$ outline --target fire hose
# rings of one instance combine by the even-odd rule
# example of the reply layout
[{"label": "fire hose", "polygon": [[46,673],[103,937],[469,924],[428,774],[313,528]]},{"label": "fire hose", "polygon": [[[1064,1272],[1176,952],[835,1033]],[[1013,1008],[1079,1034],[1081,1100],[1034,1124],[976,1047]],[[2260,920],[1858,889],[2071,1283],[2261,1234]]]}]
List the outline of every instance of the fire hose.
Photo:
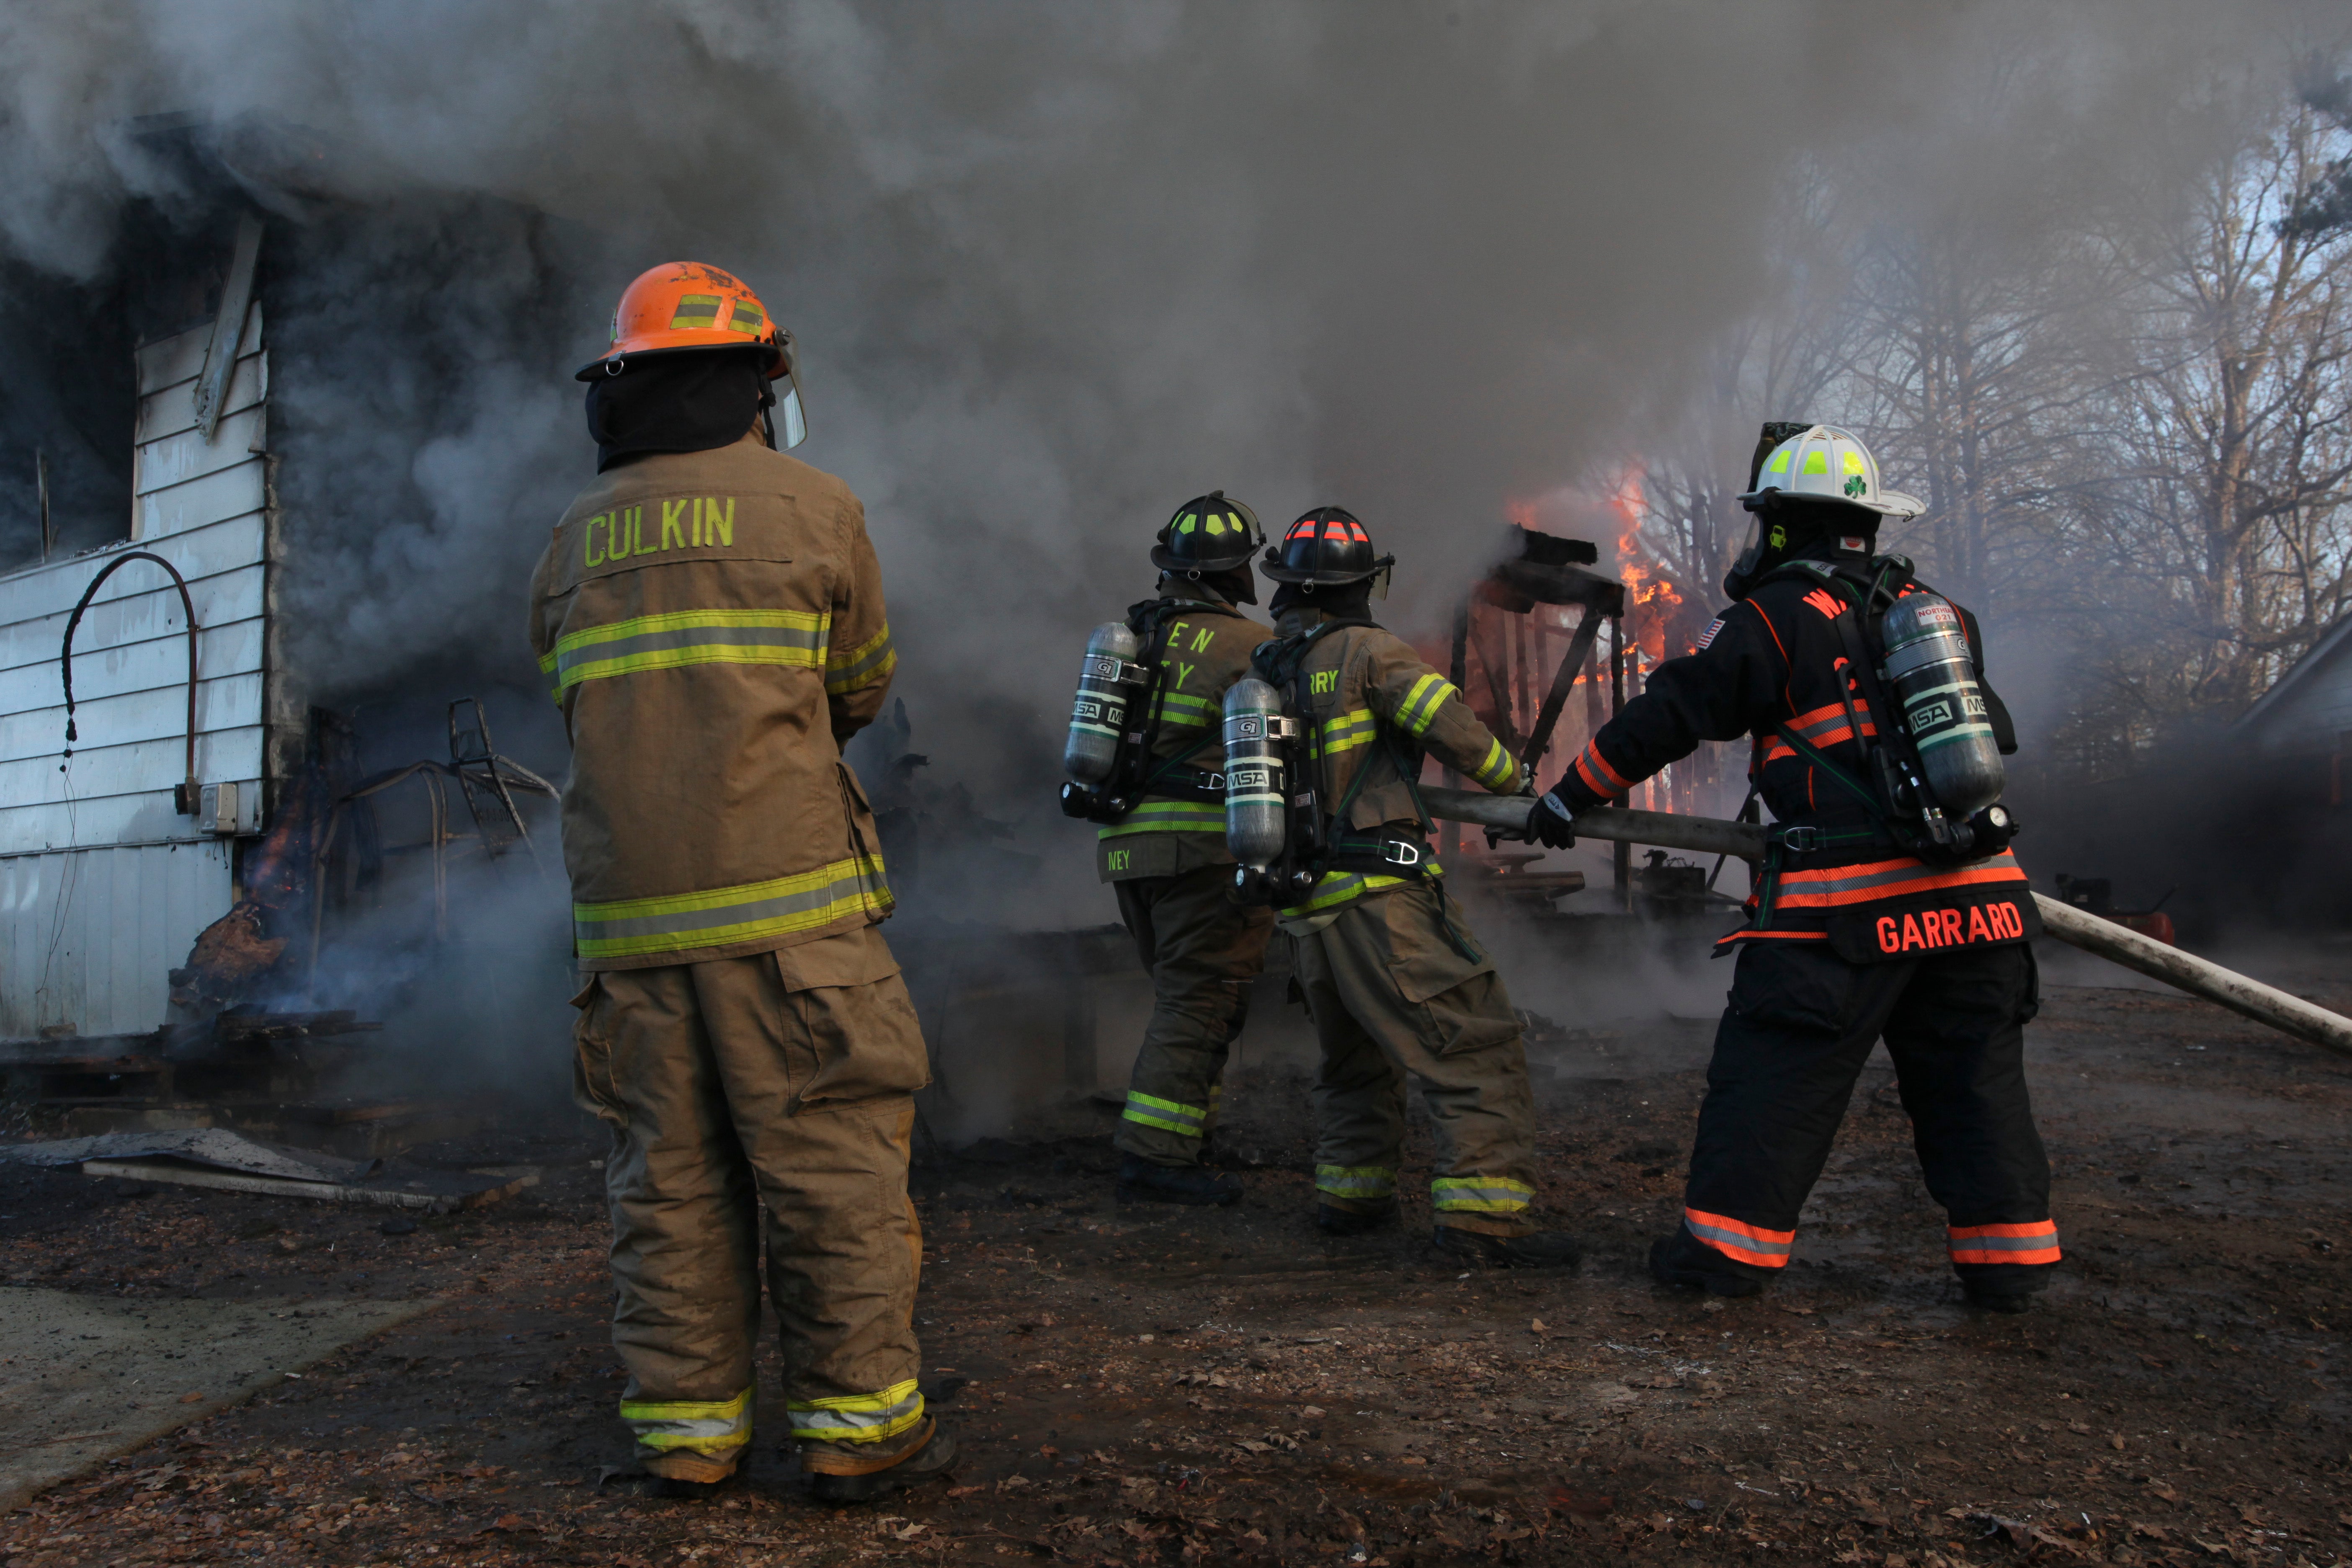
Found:
[{"label": "fire hose", "polygon": [[[2331,1051],[2352,1058],[2352,1019],[2037,892],[2034,896],[2047,935]],[[1602,806],[1578,815],[1573,821],[1577,837],[1759,860],[1766,850],[1766,829],[1759,826],[1696,816]],[[1432,816],[1490,828],[1525,839],[1532,804],[1529,798],[1424,787],[1422,795]]]}]

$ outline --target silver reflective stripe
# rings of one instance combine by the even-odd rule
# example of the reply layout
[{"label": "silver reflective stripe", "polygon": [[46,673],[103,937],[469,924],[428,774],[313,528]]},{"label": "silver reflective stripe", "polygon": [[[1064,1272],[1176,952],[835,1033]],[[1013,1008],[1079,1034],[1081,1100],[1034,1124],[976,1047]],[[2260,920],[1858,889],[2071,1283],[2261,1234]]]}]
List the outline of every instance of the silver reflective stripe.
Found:
[{"label": "silver reflective stripe", "polygon": [[1374,1167],[1344,1167],[1333,1165],[1318,1165],[1316,1172],[1316,1189],[1338,1195],[1360,1197],[1387,1197],[1394,1193],[1396,1173],[1394,1170]]},{"label": "silver reflective stripe", "polygon": [[752,1426],[750,1388],[727,1402],[622,1401],[619,1413],[642,1447],[662,1451],[688,1448],[709,1455],[748,1444]]},{"label": "silver reflective stripe", "polygon": [[914,1426],[924,1412],[924,1400],[912,1379],[875,1394],[839,1397],[810,1402],[786,1402],[793,1436],[815,1440],[853,1443],[880,1441]]},{"label": "silver reflective stripe", "polygon": [[580,906],[579,931],[583,939],[606,942],[635,938],[703,932],[718,928],[763,923],[826,910],[837,903],[856,904],[863,879],[856,862],[844,862],[830,880],[780,895],[735,902],[715,903],[689,910],[618,919],[598,919],[588,913],[593,906]]},{"label": "silver reflective stripe", "polygon": [[593,642],[559,651],[557,659],[560,682],[570,685],[583,668],[633,659],[646,654],[692,648],[740,648],[784,649],[809,654],[805,660],[791,660],[814,668],[817,651],[824,646],[826,629],[782,626],[728,626],[679,627]]},{"label": "silver reflective stripe", "polygon": [[1685,1225],[1701,1240],[1730,1247],[1748,1252],[1785,1257],[1792,1251],[1793,1240],[1777,1242],[1764,1239],[1751,1233],[1736,1231],[1701,1222],[1685,1211]]},{"label": "silver reflective stripe", "polygon": [[2052,1250],[2058,1247],[2058,1239],[2053,1229],[2026,1236],[1953,1235],[1949,1239],[1950,1249],[1957,1251],[2000,1251],[2029,1252]]}]

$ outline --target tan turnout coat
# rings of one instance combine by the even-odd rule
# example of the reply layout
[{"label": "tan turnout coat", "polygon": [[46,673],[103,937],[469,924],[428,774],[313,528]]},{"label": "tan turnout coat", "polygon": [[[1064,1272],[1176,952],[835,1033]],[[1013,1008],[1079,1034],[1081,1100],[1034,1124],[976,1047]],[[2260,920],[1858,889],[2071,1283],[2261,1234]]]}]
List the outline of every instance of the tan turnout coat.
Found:
[{"label": "tan turnout coat", "polygon": [[791,947],[879,921],[892,906],[871,813],[839,747],[880,710],[895,665],[877,565],[858,499],[837,479],[748,437],[723,449],[646,456],[598,477],[564,513],[533,575],[530,628],[532,646],[567,721],[574,761],[562,797],[562,842],[572,887],[576,956],[591,972],[686,963]]}]

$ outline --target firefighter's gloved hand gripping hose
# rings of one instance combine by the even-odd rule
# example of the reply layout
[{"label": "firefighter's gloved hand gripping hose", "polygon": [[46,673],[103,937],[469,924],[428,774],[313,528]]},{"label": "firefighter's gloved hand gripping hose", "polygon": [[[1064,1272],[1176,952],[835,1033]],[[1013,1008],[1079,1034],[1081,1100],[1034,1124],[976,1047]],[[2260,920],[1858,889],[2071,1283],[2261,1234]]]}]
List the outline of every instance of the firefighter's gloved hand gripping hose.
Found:
[{"label": "firefighter's gloved hand gripping hose", "polygon": [[[2034,900],[2048,935],[2340,1055],[2352,1057],[2352,1019],[2036,892]],[[1758,825],[1699,816],[1600,806],[1574,816],[1576,837],[1712,854],[1729,854],[1757,863],[1766,857],[1769,829]],[[1507,836],[1526,837],[1535,803],[1523,796],[1497,796],[1468,791],[1428,788],[1423,793],[1432,816],[1494,828]]]}]

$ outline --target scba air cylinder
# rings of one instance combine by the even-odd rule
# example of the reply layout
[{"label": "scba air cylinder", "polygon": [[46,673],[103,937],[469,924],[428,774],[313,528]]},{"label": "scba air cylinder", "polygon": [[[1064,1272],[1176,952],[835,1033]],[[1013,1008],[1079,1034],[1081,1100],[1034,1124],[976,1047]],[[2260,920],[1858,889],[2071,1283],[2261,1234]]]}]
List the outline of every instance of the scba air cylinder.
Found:
[{"label": "scba air cylinder", "polygon": [[1261,885],[1268,868],[1282,856],[1286,845],[1287,816],[1286,763],[1281,742],[1286,728],[1279,697],[1271,684],[1247,676],[1229,688],[1223,700],[1223,736],[1224,752],[1226,834],[1228,848],[1241,866],[1236,887],[1244,892]]},{"label": "scba air cylinder", "polygon": [[1917,590],[1897,600],[1884,618],[1885,670],[1937,806],[1953,821],[1962,821],[1999,800],[2005,784],[2005,770],[1977,679],[1960,613],[1939,595]]},{"label": "scba air cylinder", "polygon": [[1075,697],[1066,743],[1065,770],[1070,778],[1083,784],[1099,784],[1110,779],[1118,764],[1131,698],[1144,684],[1144,672],[1133,662],[1141,647],[1139,637],[1121,621],[1098,625],[1089,638]]}]

